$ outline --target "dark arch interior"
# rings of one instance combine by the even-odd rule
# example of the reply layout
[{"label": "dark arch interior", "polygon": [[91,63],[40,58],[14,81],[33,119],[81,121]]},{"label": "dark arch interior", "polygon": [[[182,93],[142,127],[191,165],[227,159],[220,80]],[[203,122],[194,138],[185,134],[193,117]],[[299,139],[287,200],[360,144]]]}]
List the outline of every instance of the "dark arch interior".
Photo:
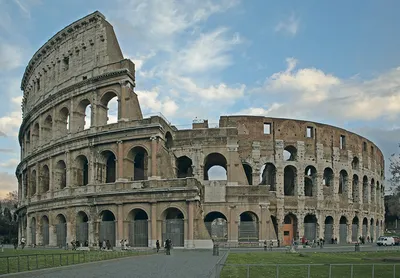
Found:
[{"label": "dark arch interior", "polygon": [[107,210],[106,210],[102,212],[102,221],[113,221],[115,220],[115,216],[114,215],[111,211]]},{"label": "dark arch interior", "polygon": [[334,222],[332,217],[330,216],[329,216],[325,218],[325,224],[333,224],[333,222]]},{"label": "dark arch interior", "polygon": [[173,140],[172,136],[170,132],[167,132],[165,136],[165,141],[166,139],[165,144],[166,148],[168,149],[172,147],[173,147]]},{"label": "dark arch interior", "polygon": [[240,215],[240,219],[241,223],[243,220],[243,222],[250,221],[257,221],[257,217],[254,213],[250,212],[244,212]]},{"label": "dark arch interior", "polygon": [[357,217],[354,217],[352,221],[352,224],[359,224],[359,221]]},{"label": "dark arch interior", "polygon": [[132,152],[134,164],[134,180],[146,180],[147,178],[146,174],[147,170],[148,155],[145,149],[141,147],[136,147],[130,152]]},{"label": "dark arch interior", "polygon": [[184,215],[183,214],[179,209],[175,208],[168,208],[165,212],[164,211],[165,219],[184,219]]},{"label": "dark arch interior", "polygon": [[218,166],[223,167],[227,172],[227,161],[225,157],[222,154],[218,153],[211,153],[206,157],[204,165],[204,180],[209,180],[209,174],[208,172],[212,166]]},{"label": "dark arch interior", "polygon": [[205,222],[211,222],[215,220],[215,219],[219,219],[219,218],[227,220],[226,216],[220,212],[214,211],[209,213],[205,216],[204,221]]},{"label": "dark arch interior", "polygon": [[193,176],[192,169],[192,161],[189,157],[185,156],[182,156],[177,159],[177,177],[180,178],[192,177]]},{"label": "dark arch interior", "polygon": [[81,211],[80,211],[77,216],[77,219],[79,223],[83,223],[88,222],[88,217],[86,213]]},{"label": "dark arch interior", "polygon": [[306,215],[304,219],[304,223],[317,223],[317,220],[315,215],[311,215],[310,214]]},{"label": "dark arch interior", "polygon": [[146,212],[142,209],[134,209],[131,213],[133,221],[134,220],[148,220],[148,216]]},{"label": "dark arch interior", "polygon": [[58,215],[56,216],[58,217],[56,217],[58,221],[58,223],[66,223],[66,217],[65,219],[64,215],[60,214]]},{"label": "dark arch interior", "polygon": [[346,217],[342,216],[340,219],[340,224],[347,224],[347,220]]},{"label": "dark arch interior", "polygon": [[246,164],[242,164],[247,180],[249,185],[252,185],[253,184],[252,177],[252,167],[250,165]]}]

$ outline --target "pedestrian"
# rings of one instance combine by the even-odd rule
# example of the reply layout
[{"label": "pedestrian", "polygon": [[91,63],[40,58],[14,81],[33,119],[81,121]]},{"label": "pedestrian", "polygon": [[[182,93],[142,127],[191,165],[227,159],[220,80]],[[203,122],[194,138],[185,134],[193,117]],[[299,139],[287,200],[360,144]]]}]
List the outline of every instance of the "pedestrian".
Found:
[{"label": "pedestrian", "polygon": [[267,242],[265,239],[264,244],[264,251],[267,251]]},{"label": "pedestrian", "polygon": [[160,243],[158,239],[156,242],[156,248],[158,254],[160,247]]}]

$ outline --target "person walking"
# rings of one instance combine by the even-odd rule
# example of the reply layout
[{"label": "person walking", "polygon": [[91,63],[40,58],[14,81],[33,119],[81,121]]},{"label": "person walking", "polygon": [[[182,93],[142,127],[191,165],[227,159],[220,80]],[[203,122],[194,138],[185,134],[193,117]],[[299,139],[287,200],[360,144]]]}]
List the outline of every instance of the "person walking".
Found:
[{"label": "person walking", "polygon": [[158,239],[156,242],[156,248],[158,254],[160,247],[160,243]]}]

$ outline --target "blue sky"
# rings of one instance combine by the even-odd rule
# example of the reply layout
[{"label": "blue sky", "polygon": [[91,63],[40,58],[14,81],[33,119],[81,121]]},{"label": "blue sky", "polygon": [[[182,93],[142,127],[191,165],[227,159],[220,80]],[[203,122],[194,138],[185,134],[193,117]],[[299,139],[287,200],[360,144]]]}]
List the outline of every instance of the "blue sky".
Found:
[{"label": "blue sky", "polygon": [[20,104],[22,93],[18,87],[25,67],[34,52],[54,34],[72,22],[96,10],[102,12],[114,27],[124,55],[135,62],[137,70],[137,91],[144,114],[162,113],[173,123],[179,126],[189,126],[195,117],[208,119],[217,123],[219,115],[241,113],[306,119],[340,126],[359,133],[374,141],[384,152],[387,158],[398,149],[400,138],[400,38],[398,34],[400,1],[376,1],[361,0],[343,1],[248,1],[232,0],[228,1],[150,0],[83,1],[21,0],[0,0],[0,90],[3,100],[0,105],[0,195],[15,188],[16,182],[13,174],[19,159],[19,148],[16,137],[21,119]]}]

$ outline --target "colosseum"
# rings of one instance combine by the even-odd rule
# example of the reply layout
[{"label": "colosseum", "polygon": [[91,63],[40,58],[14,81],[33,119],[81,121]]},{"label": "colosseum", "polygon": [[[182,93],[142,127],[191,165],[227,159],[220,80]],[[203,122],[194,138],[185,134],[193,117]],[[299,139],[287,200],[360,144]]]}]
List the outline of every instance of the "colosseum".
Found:
[{"label": "colosseum", "polygon": [[[184,248],[210,248],[214,240],[228,246],[251,245],[259,246],[266,240],[287,244],[304,236],[309,240],[324,238],[328,243],[334,237],[341,243],[355,242],[361,235],[377,238],[383,231],[384,209],[383,199],[384,157],[378,147],[366,138],[340,128],[314,122],[257,116],[220,116],[218,127],[210,126],[207,120],[195,120],[189,129],[178,129],[161,115],[143,117],[135,87],[135,64],[130,60],[124,58],[112,26],[100,12],[94,12],[59,31],[33,55],[26,68],[21,82],[23,119],[19,133],[21,161],[16,170],[19,198],[19,237],[25,237],[28,245],[63,246],[75,239],[94,248],[105,239],[118,248],[122,239],[126,239],[131,247],[154,247],[157,240],[171,239],[174,246]],[[109,102],[117,98],[118,120],[109,124]],[[224,175],[211,175],[216,168],[223,169]]]}]

